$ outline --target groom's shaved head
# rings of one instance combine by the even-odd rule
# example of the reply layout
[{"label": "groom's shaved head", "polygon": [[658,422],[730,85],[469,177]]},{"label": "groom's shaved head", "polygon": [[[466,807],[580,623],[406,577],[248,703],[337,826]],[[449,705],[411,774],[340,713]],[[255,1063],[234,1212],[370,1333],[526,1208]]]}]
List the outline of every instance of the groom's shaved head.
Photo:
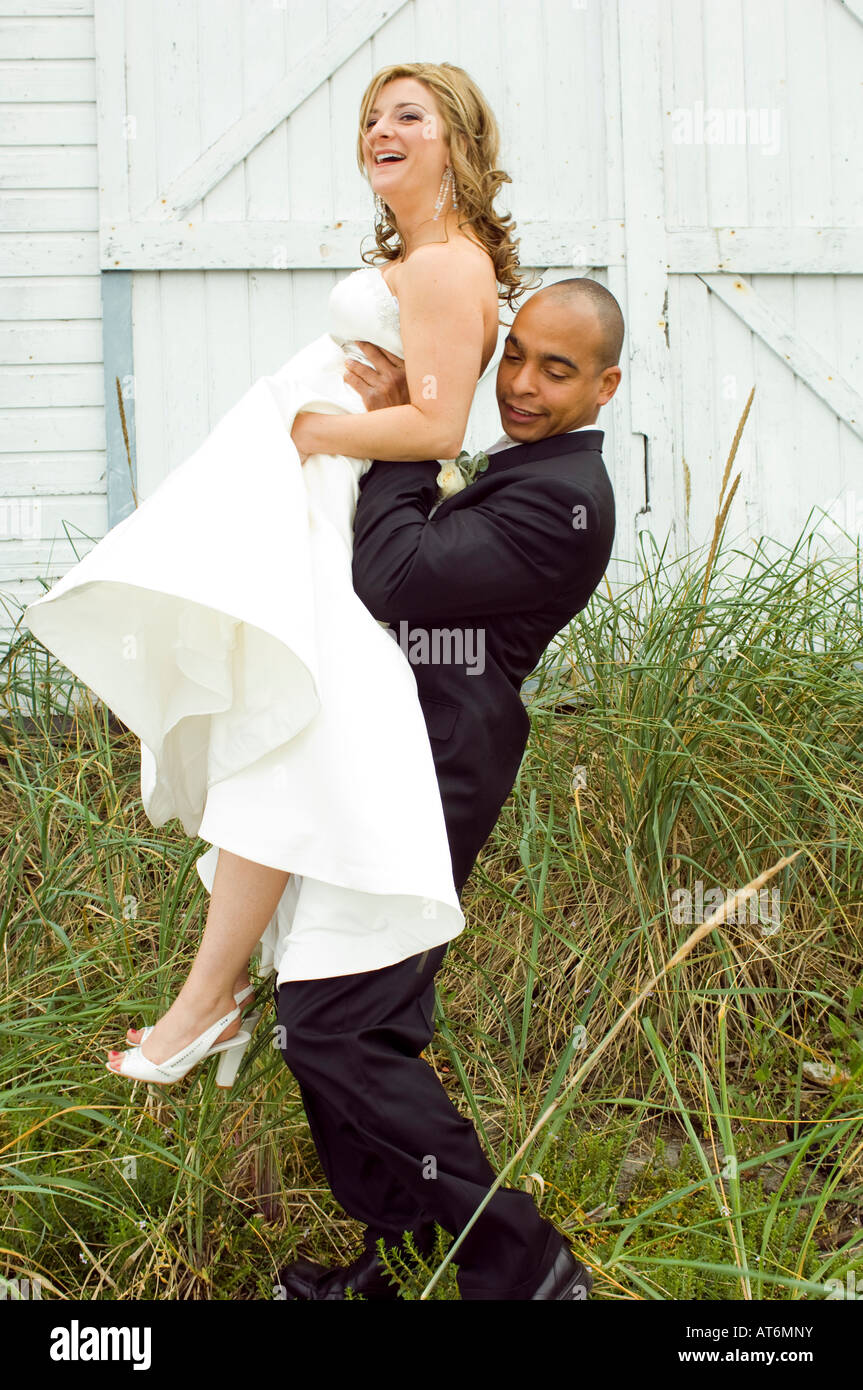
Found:
[{"label": "groom's shaved head", "polygon": [[622,377],[619,363],[624,329],[620,307],[612,294],[591,279],[575,278],[556,282],[534,293],[519,310],[507,335],[497,377],[497,395],[503,428],[511,438],[526,444],[595,423],[600,408],[612,398]]},{"label": "groom's shaved head", "polygon": [[537,292],[537,296],[546,296],[559,302],[573,304],[580,302],[588,304],[595,310],[600,326],[600,334],[597,346],[597,366],[601,369],[619,364],[624,336],[624,322],[618,301],[604,286],[589,278],[569,278],[552,284]]}]

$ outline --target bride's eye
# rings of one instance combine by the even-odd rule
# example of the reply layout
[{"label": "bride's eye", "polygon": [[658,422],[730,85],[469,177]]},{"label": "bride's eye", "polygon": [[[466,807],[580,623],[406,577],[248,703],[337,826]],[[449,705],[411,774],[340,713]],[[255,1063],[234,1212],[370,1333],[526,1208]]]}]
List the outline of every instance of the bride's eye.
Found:
[{"label": "bride's eye", "polygon": [[[401,115],[400,119],[405,120],[418,120],[422,119],[419,113],[412,113],[406,112]],[[367,130],[376,123],[377,118],[367,120],[365,128]]]}]

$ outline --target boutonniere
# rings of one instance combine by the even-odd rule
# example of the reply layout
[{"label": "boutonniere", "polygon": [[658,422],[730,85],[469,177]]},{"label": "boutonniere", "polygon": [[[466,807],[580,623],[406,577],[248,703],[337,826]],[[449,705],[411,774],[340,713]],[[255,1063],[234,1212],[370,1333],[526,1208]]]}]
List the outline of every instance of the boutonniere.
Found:
[{"label": "boutonniere", "polygon": [[444,462],[437,476],[436,481],[443,500],[458,493],[475,480],[489,465],[488,455],[481,451],[473,455],[464,450],[455,459]]}]

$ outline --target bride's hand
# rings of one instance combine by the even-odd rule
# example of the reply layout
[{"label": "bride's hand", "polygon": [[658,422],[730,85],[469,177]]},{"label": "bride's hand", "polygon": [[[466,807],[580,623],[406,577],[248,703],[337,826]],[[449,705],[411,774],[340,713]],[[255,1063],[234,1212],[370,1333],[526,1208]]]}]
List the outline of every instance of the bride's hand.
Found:
[{"label": "bride's hand", "polygon": [[309,425],[313,418],[313,412],[300,412],[295,417],[291,433],[291,438],[300,457],[300,461],[303,465],[307,459],[314,451],[309,435]]}]

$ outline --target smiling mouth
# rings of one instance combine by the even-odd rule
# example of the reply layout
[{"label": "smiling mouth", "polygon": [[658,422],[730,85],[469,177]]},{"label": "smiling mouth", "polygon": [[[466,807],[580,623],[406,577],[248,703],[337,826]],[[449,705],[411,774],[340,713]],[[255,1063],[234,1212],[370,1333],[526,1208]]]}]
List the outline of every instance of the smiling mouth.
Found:
[{"label": "smiling mouth", "polygon": [[512,415],[526,422],[532,420],[541,418],[539,413],[524,411],[508,402],[504,402],[507,409]]}]

